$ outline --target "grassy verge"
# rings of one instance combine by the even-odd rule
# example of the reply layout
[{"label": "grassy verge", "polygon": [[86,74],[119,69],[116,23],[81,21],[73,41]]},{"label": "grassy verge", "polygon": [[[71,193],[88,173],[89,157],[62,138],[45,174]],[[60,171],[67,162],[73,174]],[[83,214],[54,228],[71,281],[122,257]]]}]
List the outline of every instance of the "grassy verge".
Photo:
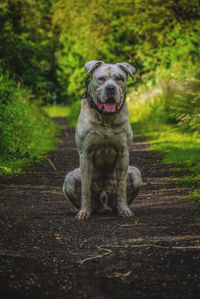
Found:
[{"label": "grassy verge", "polygon": [[[162,154],[164,163],[169,163],[173,165],[175,171],[179,173],[179,177],[174,179],[176,183],[191,187],[191,191],[189,192],[189,196],[193,202],[200,202],[200,141],[200,136],[194,136],[188,133],[181,132],[174,128],[174,126],[160,123],[155,123],[157,124],[150,125],[146,134],[144,134],[148,137],[151,148],[156,150]],[[142,130],[134,129],[133,127],[134,132],[143,131],[146,129],[142,126]]]},{"label": "grassy verge", "polygon": [[130,112],[130,119],[134,132],[145,134],[148,137],[151,148],[156,150],[162,153],[164,163],[171,163],[175,171],[179,172],[179,176],[174,180],[178,184],[183,184],[190,187],[189,198],[194,202],[200,203],[200,136],[199,132],[200,110],[199,95],[196,91],[199,81],[195,80],[181,84],[173,80],[166,83],[162,82],[158,85],[150,88],[141,90],[130,94],[128,103]]},{"label": "grassy verge", "polygon": [[15,174],[24,171],[31,163],[36,162],[46,157],[49,151],[55,149],[56,137],[59,133],[60,129],[44,112],[40,107],[40,103],[32,98],[32,93],[28,90],[16,84],[16,82],[12,81],[7,78],[1,77],[0,98],[0,156],[0,175]]},{"label": "grassy verge", "polygon": [[[31,105],[30,107],[26,107],[26,113],[27,117],[30,116],[29,120],[25,123],[21,123],[20,127],[13,126],[14,131],[10,131],[8,138],[12,140],[10,140],[10,148],[8,151],[1,153],[0,158],[0,175],[14,174],[22,172],[28,168],[33,162],[38,162],[43,159],[47,156],[49,152],[56,148],[56,138],[60,132],[60,128],[51,120],[44,114],[38,106]],[[17,109],[23,108],[18,106]],[[29,111],[31,113],[29,116]],[[20,132],[18,131],[20,128]]]}]

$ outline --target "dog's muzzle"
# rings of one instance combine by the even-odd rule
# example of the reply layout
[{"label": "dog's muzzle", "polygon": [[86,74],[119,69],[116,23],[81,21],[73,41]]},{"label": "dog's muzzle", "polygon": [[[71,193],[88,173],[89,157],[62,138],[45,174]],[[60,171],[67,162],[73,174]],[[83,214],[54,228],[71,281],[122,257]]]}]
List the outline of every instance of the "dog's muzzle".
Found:
[{"label": "dog's muzzle", "polygon": [[98,98],[98,108],[101,112],[102,111],[109,113],[114,113],[120,109],[121,103],[116,103],[116,96],[117,90],[116,92],[116,87],[112,85],[107,85],[105,88],[104,93],[104,97],[105,101],[101,102]]},{"label": "dog's muzzle", "polygon": [[122,110],[123,107],[125,103],[126,97],[126,93],[125,93],[123,98],[120,103],[116,103],[114,98],[115,94],[116,91],[114,86],[113,85],[107,86],[107,91],[106,89],[107,97],[107,101],[104,103],[99,100],[96,100],[99,102],[96,104],[93,98],[89,93],[88,88],[90,81],[90,77],[86,78],[86,90],[81,96],[81,100],[82,98],[86,98],[89,100],[90,106],[90,107],[94,109],[98,112],[102,114],[112,115]]}]

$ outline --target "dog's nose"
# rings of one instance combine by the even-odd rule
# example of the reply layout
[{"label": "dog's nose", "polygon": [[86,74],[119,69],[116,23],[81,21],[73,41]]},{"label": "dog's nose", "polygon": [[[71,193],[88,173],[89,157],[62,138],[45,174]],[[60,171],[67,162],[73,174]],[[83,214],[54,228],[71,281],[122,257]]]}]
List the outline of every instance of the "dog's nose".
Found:
[{"label": "dog's nose", "polygon": [[114,95],[115,91],[115,86],[111,85],[108,85],[106,88],[107,94],[110,96]]}]

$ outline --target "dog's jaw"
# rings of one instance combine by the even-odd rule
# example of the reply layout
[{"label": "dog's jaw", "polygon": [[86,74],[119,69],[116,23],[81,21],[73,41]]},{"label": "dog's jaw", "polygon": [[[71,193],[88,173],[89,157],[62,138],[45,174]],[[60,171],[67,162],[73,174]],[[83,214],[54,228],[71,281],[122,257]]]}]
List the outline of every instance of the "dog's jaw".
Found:
[{"label": "dog's jaw", "polygon": [[119,103],[106,103],[98,102],[98,108],[101,112],[103,110],[108,113],[110,112],[113,113],[119,110],[120,110],[121,104]]}]

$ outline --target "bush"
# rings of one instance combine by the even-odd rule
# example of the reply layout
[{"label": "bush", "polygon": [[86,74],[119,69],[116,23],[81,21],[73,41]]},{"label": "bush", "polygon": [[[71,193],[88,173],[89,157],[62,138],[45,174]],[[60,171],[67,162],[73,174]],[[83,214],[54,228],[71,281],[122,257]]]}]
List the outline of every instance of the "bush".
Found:
[{"label": "bush", "polygon": [[29,161],[35,161],[40,159],[48,151],[54,148],[55,136],[58,131],[57,127],[44,113],[41,109],[38,101],[30,101],[33,97],[30,91],[17,84],[7,76],[1,75],[0,80],[0,150],[1,148],[0,156],[1,164],[0,173],[7,173],[12,172],[13,168],[15,168],[15,162],[20,160],[20,167]]}]

